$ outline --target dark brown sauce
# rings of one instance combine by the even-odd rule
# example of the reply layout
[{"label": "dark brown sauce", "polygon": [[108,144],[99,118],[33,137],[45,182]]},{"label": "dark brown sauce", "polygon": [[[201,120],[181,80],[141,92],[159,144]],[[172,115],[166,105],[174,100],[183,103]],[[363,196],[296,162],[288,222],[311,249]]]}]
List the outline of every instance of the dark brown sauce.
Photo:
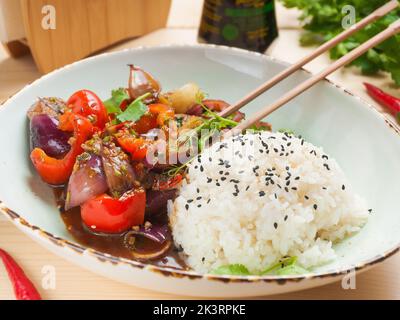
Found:
[{"label": "dark brown sauce", "polygon": [[[100,234],[96,234],[87,229],[82,222],[79,207],[74,208],[67,211],[63,211],[64,203],[64,194],[63,189],[58,188],[54,188],[54,193],[56,198],[57,204],[60,209],[62,219],[68,231],[78,243],[86,247],[115,256],[137,261],[158,266],[169,267],[182,270],[187,270],[188,268],[178,253],[178,250],[172,244],[170,249],[160,258],[153,260],[138,260],[134,259],[130,251],[124,242],[124,237],[125,233],[116,235]],[[140,239],[140,241],[136,244],[140,247],[138,251],[142,253],[147,251],[152,252],[157,251],[159,245],[152,241]],[[156,217],[154,222],[165,223],[167,218],[166,212],[160,212],[160,214]]]}]

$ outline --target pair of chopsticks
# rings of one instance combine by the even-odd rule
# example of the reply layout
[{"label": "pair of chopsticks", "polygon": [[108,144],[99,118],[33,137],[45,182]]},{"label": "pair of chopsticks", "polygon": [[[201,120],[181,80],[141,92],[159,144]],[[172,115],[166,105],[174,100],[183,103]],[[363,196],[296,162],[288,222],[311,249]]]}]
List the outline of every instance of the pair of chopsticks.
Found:
[{"label": "pair of chopsticks", "polygon": [[[360,56],[372,48],[394,35],[400,32],[400,19],[393,23],[386,29],[347,54],[342,57],[319,73],[313,76],[290,91],[271,104],[260,110],[250,118],[240,123],[234,128],[225,134],[228,136],[238,134],[255,124],[308,89],[327,76]],[[391,0],[357,23],[321,46],[313,52],[264,83],[239,101],[228,108],[219,113],[219,115],[225,117],[235,112],[281,81],[289,76],[309,62],[335,46],[356,32],[360,30],[372,22],[377,20],[398,7],[400,3],[396,0]]]}]

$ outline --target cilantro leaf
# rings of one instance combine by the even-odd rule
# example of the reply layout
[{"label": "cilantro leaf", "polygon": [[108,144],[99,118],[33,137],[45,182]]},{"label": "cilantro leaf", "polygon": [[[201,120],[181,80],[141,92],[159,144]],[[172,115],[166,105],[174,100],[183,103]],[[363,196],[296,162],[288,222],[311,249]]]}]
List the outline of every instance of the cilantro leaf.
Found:
[{"label": "cilantro leaf", "polygon": [[[267,268],[262,272],[257,275],[277,275],[281,276],[288,275],[297,275],[309,273],[309,271],[301,267],[297,263],[297,257],[288,257],[282,259],[277,263]],[[220,275],[238,275],[243,276],[252,275],[249,271],[244,265],[240,264],[231,264],[227,265],[221,266],[211,271],[211,274]]]},{"label": "cilantro leaf", "polygon": [[[301,37],[300,41],[301,45],[314,45],[331,39],[343,31],[342,22],[347,13],[342,13],[342,8],[346,5],[352,6],[355,10],[355,20],[359,21],[387,2],[387,0],[320,0],[316,1],[304,0],[280,0],[287,8],[296,8],[302,11],[300,18],[305,32]],[[385,71],[389,73],[396,84],[400,86],[400,55],[398,49],[400,46],[400,35],[396,35],[378,45],[350,64],[360,68],[363,74],[369,75],[378,73],[380,71]],[[350,51],[385,29],[393,22],[400,18],[400,8],[398,8],[354,34],[330,50],[330,55],[331,59],[338,59]]]},{"label": "cilantro leaf", "polygon": [[123,101],[130,99],[130,97],[126,89],[124,88],[120,88],[118,89],[112,90],[112,94],[110,99],[104,101],[104,104],[108,113],[112,113],[117,114],[121,113],[121,111],[120,106]]},{"label": "cilantro leaf", "polygon": [[144,104],[142,100],[146,98],[149,94],[146,94],[139,97],[130,104],[126,109],[126,110],[119,114],[118,114],[116,118],[121,122],[130,121],[135,122],[139,120],[148,110],[148,107]]},{"label": "cilantro leaf", "polygon": [[289,265],[277,270],[275,274],[278,275],[300,275],[304,274],[309,273],[308,270],[305,269],[295,264],[291,264],[293,265]]},{"label": "cilantro leaf", "polygon": [[211,271],[211,274],[220,275],[241,275],[243,276],[250,275],[250,273],[249,271],[244,265],[240,264],[229,264],[231,265],[227,265],[221,266]]},{"label": "cilantro leaf", "polygon": [[285,133],[293,135],[295,135],[295,132],[293,130],[284,128],[282,128],[277,131],[280,133]]}]

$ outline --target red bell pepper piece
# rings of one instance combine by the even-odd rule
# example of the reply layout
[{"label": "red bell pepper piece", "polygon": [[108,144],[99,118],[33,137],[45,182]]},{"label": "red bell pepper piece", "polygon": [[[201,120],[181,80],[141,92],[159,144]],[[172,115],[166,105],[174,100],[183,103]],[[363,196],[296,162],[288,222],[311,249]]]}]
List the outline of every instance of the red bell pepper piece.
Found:
[{"label": "red bell pepper piece", "polygon": [[15,295],[17,300],[41,300],[41,297],[39,293],[22,269],[10,255],[2,249],[0,249],[0,257],[4,264],[9,277],[12,283],[14,290]]},{"label": "red bell pepper piece", "polygon": [[368,83],[364,83],[365,86],[369,95],[382,105],[384,106],[391,111],[391,113],[397,116],[399,116],[400,112],[400,99],[393,96],[387,93],[373,85]]},{"label": "red bell pepper piece", "polygon": [[136,123],[134,123],[132,127],[137,133],[142,134],[147,132],[152,129],[163,126],[166,122],[168,120],[173,118],[175,114],[173,108],[164,104],[158,103],[156,104],[152,104],[148,105],[148,114],[143,115]]},{"label": "red bell pepper piece", "polygon": [[126,130],[122,130],[117,133],[116,137],[118,142],[118,143],[125,151],[130,153],[133,160],[138,161],[142,160],[146,157],[148,148],[151,142],[144,139],[131,134]]},{"label": "red bell pepper piece", "polygon": [[184,177],[180,174],[176,174],[176,175],[172,177],[165,181],[163,181],[157,180],[153,187],[154,190],[158,190],[163,191],[172,189],[177,188],[178,184],[182,182],[183,178]]},{"label": "red bell pepper piece", "polygon": [[73,119],[72,115],[78,114],[85,117],[91,121],[93,125],[100,129],[104,129],[105,125],[108,121],[108,115],[105,107],[103,103],[99,97],[93,92],[88,90],[80,90],[75,93],[71,96],[67,102],[67,109],[64,114],[60,117],[60,121],[59,128],[65,131],[73,131]]},{"label": "red bell pepper piece", "polygon": [[127,230],[133,226],[143,224],[144,218],[146,199],[146,194],[143,188],[132,190],[127,192],[118,199],[113,198],[106,194],[101,195],[84,203],[81,207],[81,214],[82,220],[88,227],[94,231],[108,233],[120,233]]},{"label": "red bell pepper piece", "polygon": [[74,135],[70,151],[65,156],[63,159],[58,159],[50,157],[40,148],[35,148],[31,153],[30,157],[37,171],[43,180],[48,183],[54,185],[60,185],[67,182],[72,172],[77,156],[83,153],[82,144],[91,137],[95,130],[93,126],[88,119],[78,115],[74,115],[74,120],[73,124],[74,128]]},{"label": "red bell pepper piece", "polygon": [[150,113],[156,115],[157,119],[157,123],[160,127],[164,125],[166,121],[171,119],[174,117],[175,113],[173,108],[167,105],[159,103],[155,104],[151,104],[148,106],[149,110]]}]

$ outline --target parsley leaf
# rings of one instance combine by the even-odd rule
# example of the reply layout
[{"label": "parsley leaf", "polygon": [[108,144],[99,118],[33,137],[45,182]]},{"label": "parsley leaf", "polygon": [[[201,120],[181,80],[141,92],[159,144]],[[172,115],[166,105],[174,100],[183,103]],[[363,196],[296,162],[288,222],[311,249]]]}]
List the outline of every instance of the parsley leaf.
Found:
[{"label": "parsley leaf", "polygon": [[240,264],[230,264],[232,265],[227,265],[221,266],[211,271],[211,274],[220,275],[241,275],[243,276],[250,275],[250,273],[249,271],[244,265]]},{"label": "parsley leaf", "polygon": [[118,114],[116,118],[121,122],[130,121],[135,122],[139,120],[148,110],[148,107],[144,104],[142,100],[146,98],[149,94],[147,93],[143,95],[134,100],[126,109],[126,110],[119,114]]},{"label": "parsley leaf", "polygon": [[[359,21],[387,2],[387,0],[320,0],[316,1],[304,0],[280,0],[287,8],[296,8],[302,11],[301,20],[305,31],[300,40],[301,45],[318,45],[331,39],[343,31],[342,21],[346,14],[341,9],[346,5],[352,6],[355,10],[355,15],[356,21]],[[398,49],[400,46],[400,35],[396,35],[376,46],[376,47],[349,64],[360,68],[363,74],[369,75],[378,73],[380,71],[385,71],[389,73],[396,84],[400,86],[400,55]],[[331,59],[338,59],[388,27],[393,22],[400,18],[400,9],[397,9],[359,31],[330,50],[330,55]]]},{"label": "parsley leaf", "polygon": [[300,275],[304,274],[309,273],[308,270],[305,269],[295,264],[291,264],[293,265],[289,265],[277,270],[276,273],[276,275]]},{"label": "parsley leaf", "polygon": [[114,114],[118,114],[122,112],[121,111],[120,106],[123,101],[130,99],[130,97],[126,89],[124,88],[120,88],[118,89],[112,90],[112,94],[110,99],[104,101],[104,104],[108,113]]},{"label": "parsley leaf", "polygon": [[[266,274],[283,276],[286,275],[299,275],[309,273],[309,271],[303,268],[296,264],[297,260],[297,257],[288,257],[281,260],[277,263],[269,267],[262,272],[256,275],[268,275]],[[244,265],[240,264],[231,264],[227,265],[221,266],[211,271],[211,274],[220,275],[238,275],[243,276],[252,275],[248,269]]]}]

